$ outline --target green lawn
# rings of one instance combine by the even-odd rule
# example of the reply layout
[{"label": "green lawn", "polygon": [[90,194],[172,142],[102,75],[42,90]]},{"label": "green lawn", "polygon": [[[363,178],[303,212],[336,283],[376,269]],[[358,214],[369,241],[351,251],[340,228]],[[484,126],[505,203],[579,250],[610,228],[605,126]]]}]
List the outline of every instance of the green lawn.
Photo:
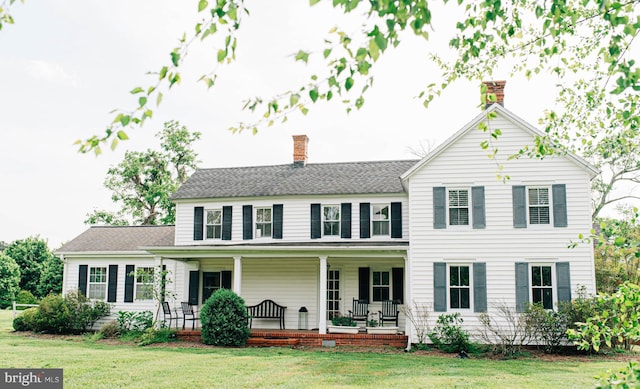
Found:
[{"label": "green lawn", "polygon": [[427,356],[408,353],[388,354],[339,351],[315,351],[278,348],[167,348],[110,345],[63,336],[53,339],[17,336],[11,332],[11,311],[0,311],[0,368],[64,368],[64,388],[142,388],[283,387],[302,388],[325,387],[403,387],[522,388],[593,387],[593,376],[608,369],[623,367],[626,363],[592,359],[587,362],[570,361],[548,362],[532,359],[509,360],[505,361],[477,359],[462,360],[447,356]]}]

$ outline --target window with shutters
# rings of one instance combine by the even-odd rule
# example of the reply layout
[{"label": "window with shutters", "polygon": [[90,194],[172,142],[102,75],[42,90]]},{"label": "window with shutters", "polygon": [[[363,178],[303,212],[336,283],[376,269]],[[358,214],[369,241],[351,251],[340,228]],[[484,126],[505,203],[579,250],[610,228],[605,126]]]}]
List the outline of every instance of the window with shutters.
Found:
[{"label": "window with shutters", "polygon": [[530,274],[531,278],[531,302],[541,304],[546,309],[553,309],[553,276],[552,272],[553,268],[551,265],[534,265],[532,264],[530,268],[531,270]]},{"label": "window with shutters", "polygon": [[206,211],[206,239],[221,239],[222,235],[222,209],[212,209]]},{"label": "window with shutters", "polygon": [[372,271],[372,289],[373,295],[372,301],[377,302],[387,300],[389,300],[391,296],[390,295],[391,286],[390,282],[391,278],[390,275],[390,271]]},{"label": "window with shutters", "polygon": [[267,237],[272,237],[272,207],[256,207],[256,231],[255,236],[256,238]]},{"label": "window with shutters", "polygon": [[138,267],[136,270],[135,297],[136,300],[149,300],[153,299],[153,291],[154,271],[154,267]]},{"label": "window with shutters", "polygon": [[390,208],[389,204],[374,204],[371,206],[372,212],[372,236],[389,236],[390,230]]},{"label": "window with shutters", "polygon": [[449,265],[449,308],[454,309],[470,309],[471,293],[471,289],[470,266],[466,265]]},{"label": "window with shutters", "polygon": [[448,206],[449,226],[466,226],[470,225],[469,198],[469,189],[448,189]]},{"label": "window with shutters", "polygon": [[222,281],[221,272],[203,272],[202,281],[202,301],[204,302],[216,291],[222,287]]},{"label": "window with shutters", "polygon": [[323,217],[322,221],[323,229],[323,236],[340,236],[340,205],[323,205]]},{"label": "window with shutters", "polygon": [[550,225],[550,204],[549,187],[527,187],[528,203],[528,207],[529,223],[532,225]]},{"label": "window with shutters", "polygon": [[103,300],[107,299],[106,298],[107,282],[107,267],[89,267],[88,299]]}]

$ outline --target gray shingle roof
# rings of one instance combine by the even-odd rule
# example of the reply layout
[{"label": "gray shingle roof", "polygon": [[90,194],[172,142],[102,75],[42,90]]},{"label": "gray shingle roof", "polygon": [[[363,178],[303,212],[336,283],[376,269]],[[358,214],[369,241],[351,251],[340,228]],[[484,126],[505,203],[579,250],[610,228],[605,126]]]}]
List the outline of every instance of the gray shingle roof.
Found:
[{"label": "gray shingle roof", "polygon": [[415,160],[400,160],[398,161],[383,161],[311,164],[301,167],[292,164],[284,165],[228,168],[199,169],[177,190],[171,199],[221,198],[265,196],[296,195],[360,194],[383,193],[400,193],[404,191],[399,177],[419,161]]},{"label": "gray shingle roof", "polygon": [[95,251],[107,252],[136,251],[142,246],[172,246],[174,243],[174,238],[175,226],[93,226],[69,242],[63,245],[60,249],[56,250],[57,253],[65,253]]}]

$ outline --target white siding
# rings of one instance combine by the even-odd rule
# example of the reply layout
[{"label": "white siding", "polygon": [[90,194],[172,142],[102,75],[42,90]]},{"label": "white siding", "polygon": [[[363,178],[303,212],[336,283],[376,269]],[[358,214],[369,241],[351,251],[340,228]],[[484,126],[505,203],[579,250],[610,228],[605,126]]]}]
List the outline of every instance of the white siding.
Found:
[{"label": "white siding", "polygon": [[[560,156],[546,158],[541,160],[524,157],[508,161],[508,156],[515,153],[523,146],[532,143],[532,137],[508,120],[500,116],[491,122],[491,127],[500,129],[503,133],[492,145],[499,150],[496,160],[488,158],[489,151],[480,149],[480,143],[490,137],[487,133],[472,129],[447,148],[437,157],[414,172],[409,181],[411,275],[412,297],[416,302],[429,304],[433,309],[433,262],[452,261],[486,262],[488,312],[496,303],[505,303],[515,306],[515,262],[570,262],[571,288],[574,295],[578,286],[584,285],[589,293],[595,293],[592,246],[583,243],[574,248],[568,248],[570,242],[578,240],[579,233],[587,235],[591,228],[590,187],[588,173],[568,158]],[[566,184],[568,228],[555,228],[551,225],[513,228],[512,185],[552,185]],[[453,187],[485,186],[486,229],[459,228],[433,229],[433,187]],[[476,325],[476,316],[473,312],[461,311],[467,324]],[[506,182],[496,178],[499,164],[504,164],[504,170],[499,174],[511,176]],[[433,313],[432,320],[437,319],[438,313]]]}]

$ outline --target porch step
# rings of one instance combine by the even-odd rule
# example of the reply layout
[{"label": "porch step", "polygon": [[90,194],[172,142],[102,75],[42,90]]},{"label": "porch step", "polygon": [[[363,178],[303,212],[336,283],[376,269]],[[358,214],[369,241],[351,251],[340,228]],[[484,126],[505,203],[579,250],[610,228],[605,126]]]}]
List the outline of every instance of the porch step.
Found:
[{"label": "porch step", "polygon": [[250,337],[247,341],[247,346],[260,347],[275,347],[296,346],[300,344],[300,338],[288,338],[266,337]]}]

